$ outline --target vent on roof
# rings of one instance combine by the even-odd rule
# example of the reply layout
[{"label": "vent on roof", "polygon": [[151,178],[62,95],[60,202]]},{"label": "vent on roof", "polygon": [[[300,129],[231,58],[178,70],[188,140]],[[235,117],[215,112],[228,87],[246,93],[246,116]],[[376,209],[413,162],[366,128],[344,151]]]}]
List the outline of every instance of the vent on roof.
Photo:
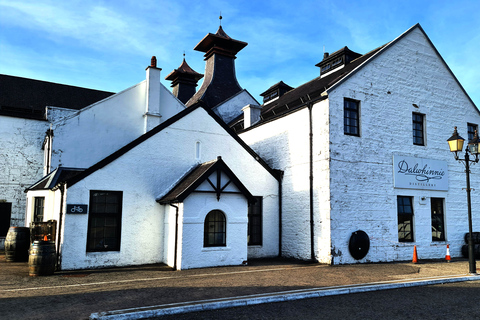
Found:
[{"label": "vent on roof", "polygon": [[324,76],[335,70],[339,69],[339,68],[344,66],[362,55],[358,53],[352,51],[345,46],[345,47],[329,55],[328,53],[324,53],[324,57],[322,61],[315,65],[320,68],[320,76]]},{"label": "vent on roof", "polygon": [[260,94],[263,98],[263,103],[265,104],[274,100],[280,97],[290,90],[295,89],[286,84],[282,81],[280,81],[280,82],[274,85],[261,94]]}]

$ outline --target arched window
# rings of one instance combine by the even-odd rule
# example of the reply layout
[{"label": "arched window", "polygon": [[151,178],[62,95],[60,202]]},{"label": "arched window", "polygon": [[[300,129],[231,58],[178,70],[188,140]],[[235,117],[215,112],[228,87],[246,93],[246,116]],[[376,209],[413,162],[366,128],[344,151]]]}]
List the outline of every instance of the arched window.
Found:
[{"label": "arched window", "polygon": [[226,246],[226,222],[225,215],[221,211],[217,210],[213,210],[207,214],[205,219],[204,230],[204,247],[209,247]]}]

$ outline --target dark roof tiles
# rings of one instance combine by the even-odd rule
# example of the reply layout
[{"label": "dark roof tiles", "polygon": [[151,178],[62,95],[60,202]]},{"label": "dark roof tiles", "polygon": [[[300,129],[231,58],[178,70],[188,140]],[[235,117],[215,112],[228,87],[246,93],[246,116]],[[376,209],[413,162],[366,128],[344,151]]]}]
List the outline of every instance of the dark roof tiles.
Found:
[{"label": "dark roof tiles", "polygon": [[113,95],[114,93],[60,84],[32,79],[0,74],[0,115],[37,119],[45,119],[45,107],[52,106],[78,110]]}]

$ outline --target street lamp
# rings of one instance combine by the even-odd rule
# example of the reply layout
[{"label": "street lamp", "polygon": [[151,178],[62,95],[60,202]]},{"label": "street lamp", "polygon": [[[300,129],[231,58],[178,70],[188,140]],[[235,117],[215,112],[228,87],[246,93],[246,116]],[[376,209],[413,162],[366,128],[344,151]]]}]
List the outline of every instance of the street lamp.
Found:
[{"label": "street lamp", "polygon": [[[472,233],[472,220],[470,186],[470,162],[475,163],[479,161],[480,146],[480,142],[477,131],[475,131],[475,137],[470,141],[465,149],[465,159],[460,159],[457,153],[462,151],[465,140],[459,135],[457,131],[457,127],[455,127],[453,135],[447,140],[449,144],[450,151],[455,153],[455,159],[461,162],[465,165],[466,179],[466,184],[468,211],[469,235],[468,240],[469,270],[471,274],[476,274],[476,269],[474,253],[474,247]],[[475,159],[470,161],[470,155],[474,155]]]}]

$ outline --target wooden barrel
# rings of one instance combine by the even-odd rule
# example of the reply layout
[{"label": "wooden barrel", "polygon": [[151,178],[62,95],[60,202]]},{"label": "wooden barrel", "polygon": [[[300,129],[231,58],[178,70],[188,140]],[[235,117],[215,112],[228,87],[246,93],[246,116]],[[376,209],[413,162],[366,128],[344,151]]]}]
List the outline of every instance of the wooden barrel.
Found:
[{"label": "wooden barrel", "polygon": [[6,261],[13,262],[24,262],[28,261],[28,252],[30,244],[30,233],[29,228],[25,227],[10,227],[7,234],[5,241],[5,255]]},{"label": "wooden barrel", "polygon": [[55,272],[56,260],[55,241],[49,241],[37,240],[32,243],[30,250],[30,253],[28,261],[29,263],[29,276],[42,276],[51,275]]},{"label": "wooden barrel", "polygon": [[[468,248],[468,244],[461,246],[461,251],[462,255],[464,258],[468,258],[469,257]],[[474,248],[474,256],[476,259],[480,259],[480,244],[475,244],[473,248]]]},{"label": "wooden barrel", "polygon": [[[474,245],[475,244],[480,244],[480,232],[472,232],[472,237]],[[465,243],[468,244],[469,242],[469,233],[467,232],[464,237]]]}]

